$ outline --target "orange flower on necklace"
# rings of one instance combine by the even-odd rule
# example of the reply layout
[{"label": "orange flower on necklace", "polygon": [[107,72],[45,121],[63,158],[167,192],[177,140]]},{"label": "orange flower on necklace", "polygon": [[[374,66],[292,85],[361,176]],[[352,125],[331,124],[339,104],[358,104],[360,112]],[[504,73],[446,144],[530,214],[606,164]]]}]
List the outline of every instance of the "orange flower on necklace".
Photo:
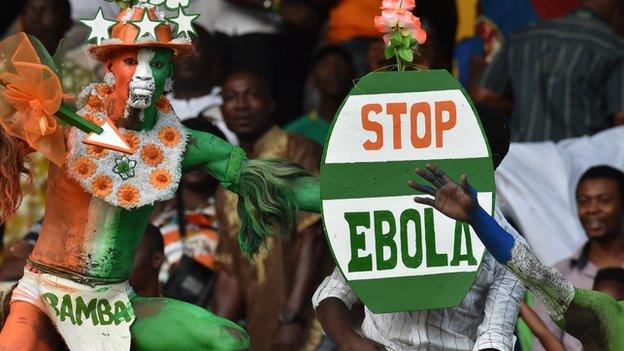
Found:
[{"label": "orange flower on necklace", "polygon": [[172,109],[171,105],[168,100],[164,95],[161,95],[158,100],[157,100],[155,105],[158,110],[164,113],[169,113],[173,110]]},{"label": "orange flower on necklace", "polygon": [[105,97],[111,93],[112,91],[111,87],[105,84],[97,84],[96,87],[96,91],[98,95],[102,98]]},{"label": "orange flower on necklace", "polygon": [[174,147],[180,142],[181,136],[180,132],[176,128],[172,126],[165,126],[160,130],[159,134],[159,138],[162,143],[168,147]]},{"label": "orange flower on necklace", "polygon": [[141,155],[142,160],[149,166],[158,166],[162,161],[164,157],[161,149],[157,145],[153,144],[147,144],[142,148]]},{"label": "orange flower on necklace", "polygon": [[73,167],[75,172],[79,177],[83,178],[87,178],[89,177],[95,172],[96,166],[93,162],[86,157],[82,156],[84,157],[79,157],[75,162]]},{"label": "orange flower on necklace", "polygon": [[150,182],[152,186],[158,189],[166,189],[172,182],[172,175],[170,171],[163,169],[159,169],[154,171],[150,174]]},{"label": "orange flower on necklace", "polygon": [[128,131],[122,135],[124,139],[128,144],[132,150],[134,150],[139,146],[140,142],[139,138],[136,132]]},{"label": "orange flower on necklace", "polygon": [[112,189],[112,181],[109,176],[101,175],[94,178],[91,184],[93,190],[95,195],[102,198],[107,196],[111,193]]},{"label": "orange flower on necklace", "polygon": [[91,95],[88,99],[88,106],[92,108],[92,109],[96,109],[102,106],[102,101],[99,97],[95,95]]},{"label": "orange flower on necklace", "polygon": [[86,120],[93,123],[97,124],[96,119],[96,117],[94,115],[90,114],[86,114],[82,117]]},{"label": "orange flower on necklace", "polygon": [[109,151],[105,148],[100,146],[92,145],[87,145],[86,149],[88,154],[96,158],[101,158],[107,155]]},{"label": "orange flower on necklace", "polygon": [[120,187],[117,193],[118,201],[122,206],[128,207],[137,204],[140,199],[140,194],[137,188],[131,185],[127,184]]}]

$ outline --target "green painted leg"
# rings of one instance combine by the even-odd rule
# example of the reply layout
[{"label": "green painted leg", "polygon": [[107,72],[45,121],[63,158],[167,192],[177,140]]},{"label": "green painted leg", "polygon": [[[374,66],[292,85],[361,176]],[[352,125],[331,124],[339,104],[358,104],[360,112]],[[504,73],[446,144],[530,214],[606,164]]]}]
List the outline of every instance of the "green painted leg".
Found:
[{"label": "green painted leg", "polygon": [[249,348],[250,342],[247,332],[236,324],[226,319],[219,317],[200,307],[188,303],[166,298],[150,298],[134,297],[131,302],[136,315],[136,319],[131,327],[133,345],[132,350],[153,351],[178,350],[182,351],[213,350],[219,351],[234,350],[241,350]]}]

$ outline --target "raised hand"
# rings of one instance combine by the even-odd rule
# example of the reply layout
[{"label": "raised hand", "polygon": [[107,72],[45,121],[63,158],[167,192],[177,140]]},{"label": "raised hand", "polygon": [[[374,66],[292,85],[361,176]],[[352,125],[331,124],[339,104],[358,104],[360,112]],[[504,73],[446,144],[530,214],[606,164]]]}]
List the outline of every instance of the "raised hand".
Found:
[{"label": "raised hand", "polygon": [[461,176],[459,184],[452,180],[440,169],[428,163],[425,168],[416,168],[415,170],[418,175],[431,183],[431,186],[417,183],[411,180],[407,183],[411,188],[432,196],[433,198],[422,196],[418,196],[414,198],[415,202],[433,207],[447,216],[457,220],[471,222],[478,207],[476,196],[468,183],[466,174]]}]

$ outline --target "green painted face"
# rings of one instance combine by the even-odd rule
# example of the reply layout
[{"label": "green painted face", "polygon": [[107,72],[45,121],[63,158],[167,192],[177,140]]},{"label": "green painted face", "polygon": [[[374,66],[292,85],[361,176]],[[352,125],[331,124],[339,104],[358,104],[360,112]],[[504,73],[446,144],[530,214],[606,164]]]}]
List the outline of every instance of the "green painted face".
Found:
[{"label": "green painted face", "polygon": [[[128,91],[128,105],[133,108],[144,110],[149,114],[154,110],[155,104],[162,95],[167,80],[173,73],[174,65],[171,60],[173,54],[172,50],[165,48],[146,48],[144,49],[139,49],[135,59],[131,58],[127,59],[129,65],[122,70],[126,74],[122,75],[129,78]],[[132,77],[128,76],[130,72],[132,72]],[[123,80],[119,83],[124,86]]]},{"label": "green painted face", "polygon": [[153,58],[149,61],[149,66],[151,69],[155,85],[154,95],[153,96],[150,107],[154,107],[155,103],[163,94],[165,85],[167,78],[172,77],[175,65],[171,60],[174,53],[171,49],[165,48],[156,48]]}]

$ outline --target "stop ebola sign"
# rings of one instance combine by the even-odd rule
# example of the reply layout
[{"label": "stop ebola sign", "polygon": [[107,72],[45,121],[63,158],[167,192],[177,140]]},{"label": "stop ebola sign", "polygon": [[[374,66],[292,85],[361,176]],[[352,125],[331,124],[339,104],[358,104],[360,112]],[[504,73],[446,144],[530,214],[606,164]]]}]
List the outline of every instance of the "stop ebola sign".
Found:
[{"label": "stop ebola sign", "polygon": [[326,235],[337,265],[356,294],[370,310],[376,313],[455,307],[461,302],[474,282],[486,249],[469,225],[449,218],[432,208],[413,202],[415,191],[406,185],[411,178],[424,183],[413,171],[430,163],[439,167],[455,180],[465,173],[477,191],[478,202],[492,214],[495,194],[493,167],[487,142],[476,111],[465,91],[446,70],[427,71],[371,73],[360,80],[343,103],[332,124],[324,152],[321,170],[321,187],[322,211]]}]

